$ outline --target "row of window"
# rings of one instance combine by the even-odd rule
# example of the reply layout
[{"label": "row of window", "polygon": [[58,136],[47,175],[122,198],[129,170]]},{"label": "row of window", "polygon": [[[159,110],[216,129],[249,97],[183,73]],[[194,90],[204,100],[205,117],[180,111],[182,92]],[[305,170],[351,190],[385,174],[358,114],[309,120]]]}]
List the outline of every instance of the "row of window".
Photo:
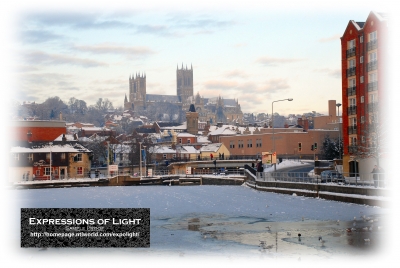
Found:
[{"label": "row of window", "polygon": [[[377,31],[375,31],[368,34],[368,42],[376,42],[377,38]],[[355,39],[351,39],[353,40],[348,41],[347,45],[348,49],[351,49],[356,47]],[[363,37],[365,36],[360,36],[360,43],[363,43],[364,39]]]},{"label": "row of window", "polygon": [[[82,155],[83,154],[79,153],[74,156],[74,161],[77,162],[81,162],[82,160]],[[14,153],[14,160],[19,161],[20,159],[20,154],[16,153]],[[28,161],[33,161],[33,153],[28,153],[30,154],[27,154]],[[61,153],[60,156],[61,160],[65,160],[66,158],[66,153]],[[50,161],[50,153],[46,153],[46,160]],[[23,155],[25,155],[24,153]],[[54,160],[54,157],[53,158]]]},{"label": "row of window", "polygon": [[[257,148],[261,148],[262,146],[262,141],[261,139],[257,139],[255,144]],[[248,140],[247,141],[247,148],[251,148],[253,147],[253,143],[252,139]],[[243,140],[238,140],[238,145],[237,143],[238,148],[243,148],[244,146]],[[235,148],[235,143],[234,141],[230,141],[230,148]]]},{"label": "row of window", "polygon": [[[43,171],[43,175],[46,176],[50,176],[50,167],[44,167]],[[82,167],[78,167],[76,169],[77,171],[76,175],[83,175],[83,172],[84,168]],[[53,167],[51,168],[53,176],[57,176],[58,174],[58,169]],[[41,176],[42,174],[40,169],[37,169],[35,173],[36,176]]]}]

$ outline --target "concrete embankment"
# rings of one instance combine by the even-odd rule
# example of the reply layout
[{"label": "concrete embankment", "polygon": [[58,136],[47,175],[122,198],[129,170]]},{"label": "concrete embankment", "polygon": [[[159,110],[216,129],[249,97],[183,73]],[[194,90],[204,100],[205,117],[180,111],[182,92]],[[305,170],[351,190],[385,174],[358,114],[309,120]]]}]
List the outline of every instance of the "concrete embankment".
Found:
[{"label": "concrete embankment", "polygon": [[390,203],[389,201],[390,191],[384,188],[362,187],[344,185],[324,184],[304,183],[282,182],[268,182],[249,180],[246,183],[248,186],[261,191],[266,191],[284,194],[286,194],[319,198],[330,200],[345,202],[375,206],[384,207],[389,207]]}]

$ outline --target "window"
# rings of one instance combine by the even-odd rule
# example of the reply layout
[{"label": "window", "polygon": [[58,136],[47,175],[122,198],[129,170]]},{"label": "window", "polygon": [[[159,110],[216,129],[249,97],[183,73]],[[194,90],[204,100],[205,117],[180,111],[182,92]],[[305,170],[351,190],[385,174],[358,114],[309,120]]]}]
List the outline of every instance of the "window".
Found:
[{"label": "window", "polygon": [[364,76],[361,76],[360,79],[360,83],[364,83]]},{"label": "window", "polygon": [[370,83],[378,81],[377,80],[377,73],[372,73],[368,75],[368,78]]},{"label": "window", "polygon": [[28,156],[28,161],[33,161],[33,153],[29,153]]},{"label": "window", "polygon": [[373,103],[377,102],[377,94],[369,94],[369,103]]},{"label": "window", "polygon": [[75,155],[74,158],[74,162],[81,162],[82,160],[82,155],[83,154],[79,153]]},{"label": "window", "polygon": [[50,176],[50,168],[49,167],[45,167],[44,170],[44,175],[46,176]]},{"label": "window", "polygon": [[356,146],[357,144],[357,138],[355,137],[350,137],[350,145],[352,146]]},{"label": "window", "polygon": [[179,138],[179,143],[182,143],[182,138]]},{"label": "window", "polygon": [[14,156],[14,160],[19,161],[19,154],[15,153]]},{"label": "window", "polygon": [[363,56],[361,56],[360,59],[360,63],[363,63]]},{"label": "window", "polygon": [[40,176],[40,170],[36,170],[36,176]]},{"label": "window", "polygon": [[348,61],[348,67],[351,68],[355,67],[356,65],[355,59],[352,59]]},{"label": "window", "polygon": [[354,48],[355,46],[355,39],[348,41],[348,49]]},{"label": "window", "polygon": [[50,153],[46,153],[46,160],[50,160]]},{"label": "window", "polygon": [[364,143],[365,143],[366,139],[365,140],[365,136],[361,136],[361,142]]},{"label": "window", "polygon": [[175,158],[176,158],[176,154],[172,154],[172,157]]},{"label": "window", "polygon": [[66,158],[66,154],[65,153],[61,153],[60,158],[61,156],[61,160],[65,160]]},{"label": "window", "polygon": [[300,141],[298,144],[298,152],[301,152],[302,148],[302,144]]},{"label": "window", "polygon": [[373,41],[377,39],[377,33],[375,30],[373,33],[372,31],[369,35],[369,41]]},{"label": "window", "polygon": [[363,117],[362,115],[360,119],[362,124],[363,122],[364,124],[365,119],[364,115]]},{"label": "window", "polygon": [[247,140],[247,147],[250,148],[252,147],[252,140],[250,139],[251,140]]},{"label": "window", "polygon": [[234,141],[230,141],[230,148],[235,148]]},{"label": "window", "polygon": [[83,167],[77,167],[77,175],[83,175]]},{"label": "window", "polygon": [[163,159],[166,159],[167,157],[167,155],[165,154],[163,154]]},{"label": "window", "polygon": [[360,102],[363,103],[364,103],[364,96],[361,96]]},{"label": "window", "polygon": [[352,98],[350,99],[349,100],[350,106],[353,107],[351,106],[356,106],[356,98]]},{"label": "window", "polygon": [[353,88],[356,87],[356,80],[354,78],[350,78],[352,79],[349,79],[349,88]]},{"label": "window", "polygon": [[191,140],[189,139],[187,139],[187,143],[190,144],[191,142]]},{"label": "window", "polygon": [[363,36],[360,36],[360,43],[363,43]]},{"label": "window", "polygon": [[368,57],[369,55],[369,62],[373,62],[377,61],[377,53],[375,52],[371,52],[373,53],[369,53]]}]

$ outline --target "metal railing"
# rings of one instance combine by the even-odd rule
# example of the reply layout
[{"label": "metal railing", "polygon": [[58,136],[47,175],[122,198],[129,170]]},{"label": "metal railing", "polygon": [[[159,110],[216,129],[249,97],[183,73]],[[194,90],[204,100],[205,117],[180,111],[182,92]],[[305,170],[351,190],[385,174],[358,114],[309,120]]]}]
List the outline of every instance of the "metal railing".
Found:
[{"label": "metal railing", "polygon": [[377,39],[374,39],[367,43],[367,51],[369,51],[377,48],[378,44],[378,43]]},{"label": "metal railing", "polygon": [[388,186],[388,181],[386,180],[387,174],[383,173],[343,173],[338,177],[330,177],[319,175],[315,175],[309,172],[256,172],[256,181],[269,182],[284,182],[301,183],[322,184],[326,183],[329,184],[352,185],[374,187],[378,187],[382,188]]},{"label": "metal railing", "polygon": [[354,76],[356,72],[356,67],[351,67],[346,70],[347,77]]},{"label": "metal railing", "polygon": [[353,47],[347,50],[346,51],[346,57],[348,58],[354,56],[355,56],[356,50],[355,52],[355,47]]},{"label": "metal railing", "polygon": [[377,61],[371,61],[373,62],[369,62],[367,65],[367,71],[372,71],[377,69]]},{"label": "metal railing", "polygon": [[351,96],[356,95],[356,87],[355,86],[353,87],[347,88],[347,96]]},{"label": "metal railing", "polygon": [[353,115],[357,113],[357,107],[356,105],[352,105],[354,106],[347,107],[347,111],[348,115]]},{"label": "metal railing", "polygon": [[379,82],[376,81],[368,83],[368,92],[373,91],[379,90],[378,89],[378,83]]}]

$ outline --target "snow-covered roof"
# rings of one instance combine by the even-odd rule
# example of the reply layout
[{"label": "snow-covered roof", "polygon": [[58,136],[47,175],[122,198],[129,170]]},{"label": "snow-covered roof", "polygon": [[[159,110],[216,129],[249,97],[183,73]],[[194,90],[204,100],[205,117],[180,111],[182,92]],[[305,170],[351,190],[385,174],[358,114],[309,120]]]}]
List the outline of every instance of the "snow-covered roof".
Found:
[{"label": "snow-covered roof", "polygon": [[60,153],[65,152],[74,153],[83,152],[87,152],[85,153],[92,152],[80,144],[65,144],[51,145],[47,144],[42,146],[23,147],[18,146],[14,147],[11,148],[11,153],[41,153],[58,152]]},{"label": "snow-covered roof", "polygon": [[149,148],[149,152],[154,153],[160,153],[165,154],[170,153],[175,154],[177,151],[168,146],[154,146]]},{"label": "snow-covered roof", "polygon": [[[235,135],[237,134],[236,131],[230,129],[229,126],[221,126],[223,127],[216,128],[208,133],[210,134],[208,135]],[[210,129],[211,131],[211,128]]]},{"label": "snow-covered roof", "polygon": [[194,135],[186,132],[182,132],[178,134],[177,137],[197,137]]},{"label": "snow-covered roof", "polygon": [[185,153],[186,152],[182,152],[185,151],[190,154],[197,154],[201,152],[198,150],[193,146],[181,146],[180,148],[181,150],[178,149],[179,152],[181,153]]},{"label": "snow-covered roof", "polygon": [[206,145],[200,148],[200,151],[203,152],[217,152],[221,146],[223,144],[221,143],[212,143],[207,145]]},{"label": "snow-covered roof", "polygon": [[211,143],[211,141],[207,139],[209,138],[206,136],[198,136],[197,139],[197,143]]}]

